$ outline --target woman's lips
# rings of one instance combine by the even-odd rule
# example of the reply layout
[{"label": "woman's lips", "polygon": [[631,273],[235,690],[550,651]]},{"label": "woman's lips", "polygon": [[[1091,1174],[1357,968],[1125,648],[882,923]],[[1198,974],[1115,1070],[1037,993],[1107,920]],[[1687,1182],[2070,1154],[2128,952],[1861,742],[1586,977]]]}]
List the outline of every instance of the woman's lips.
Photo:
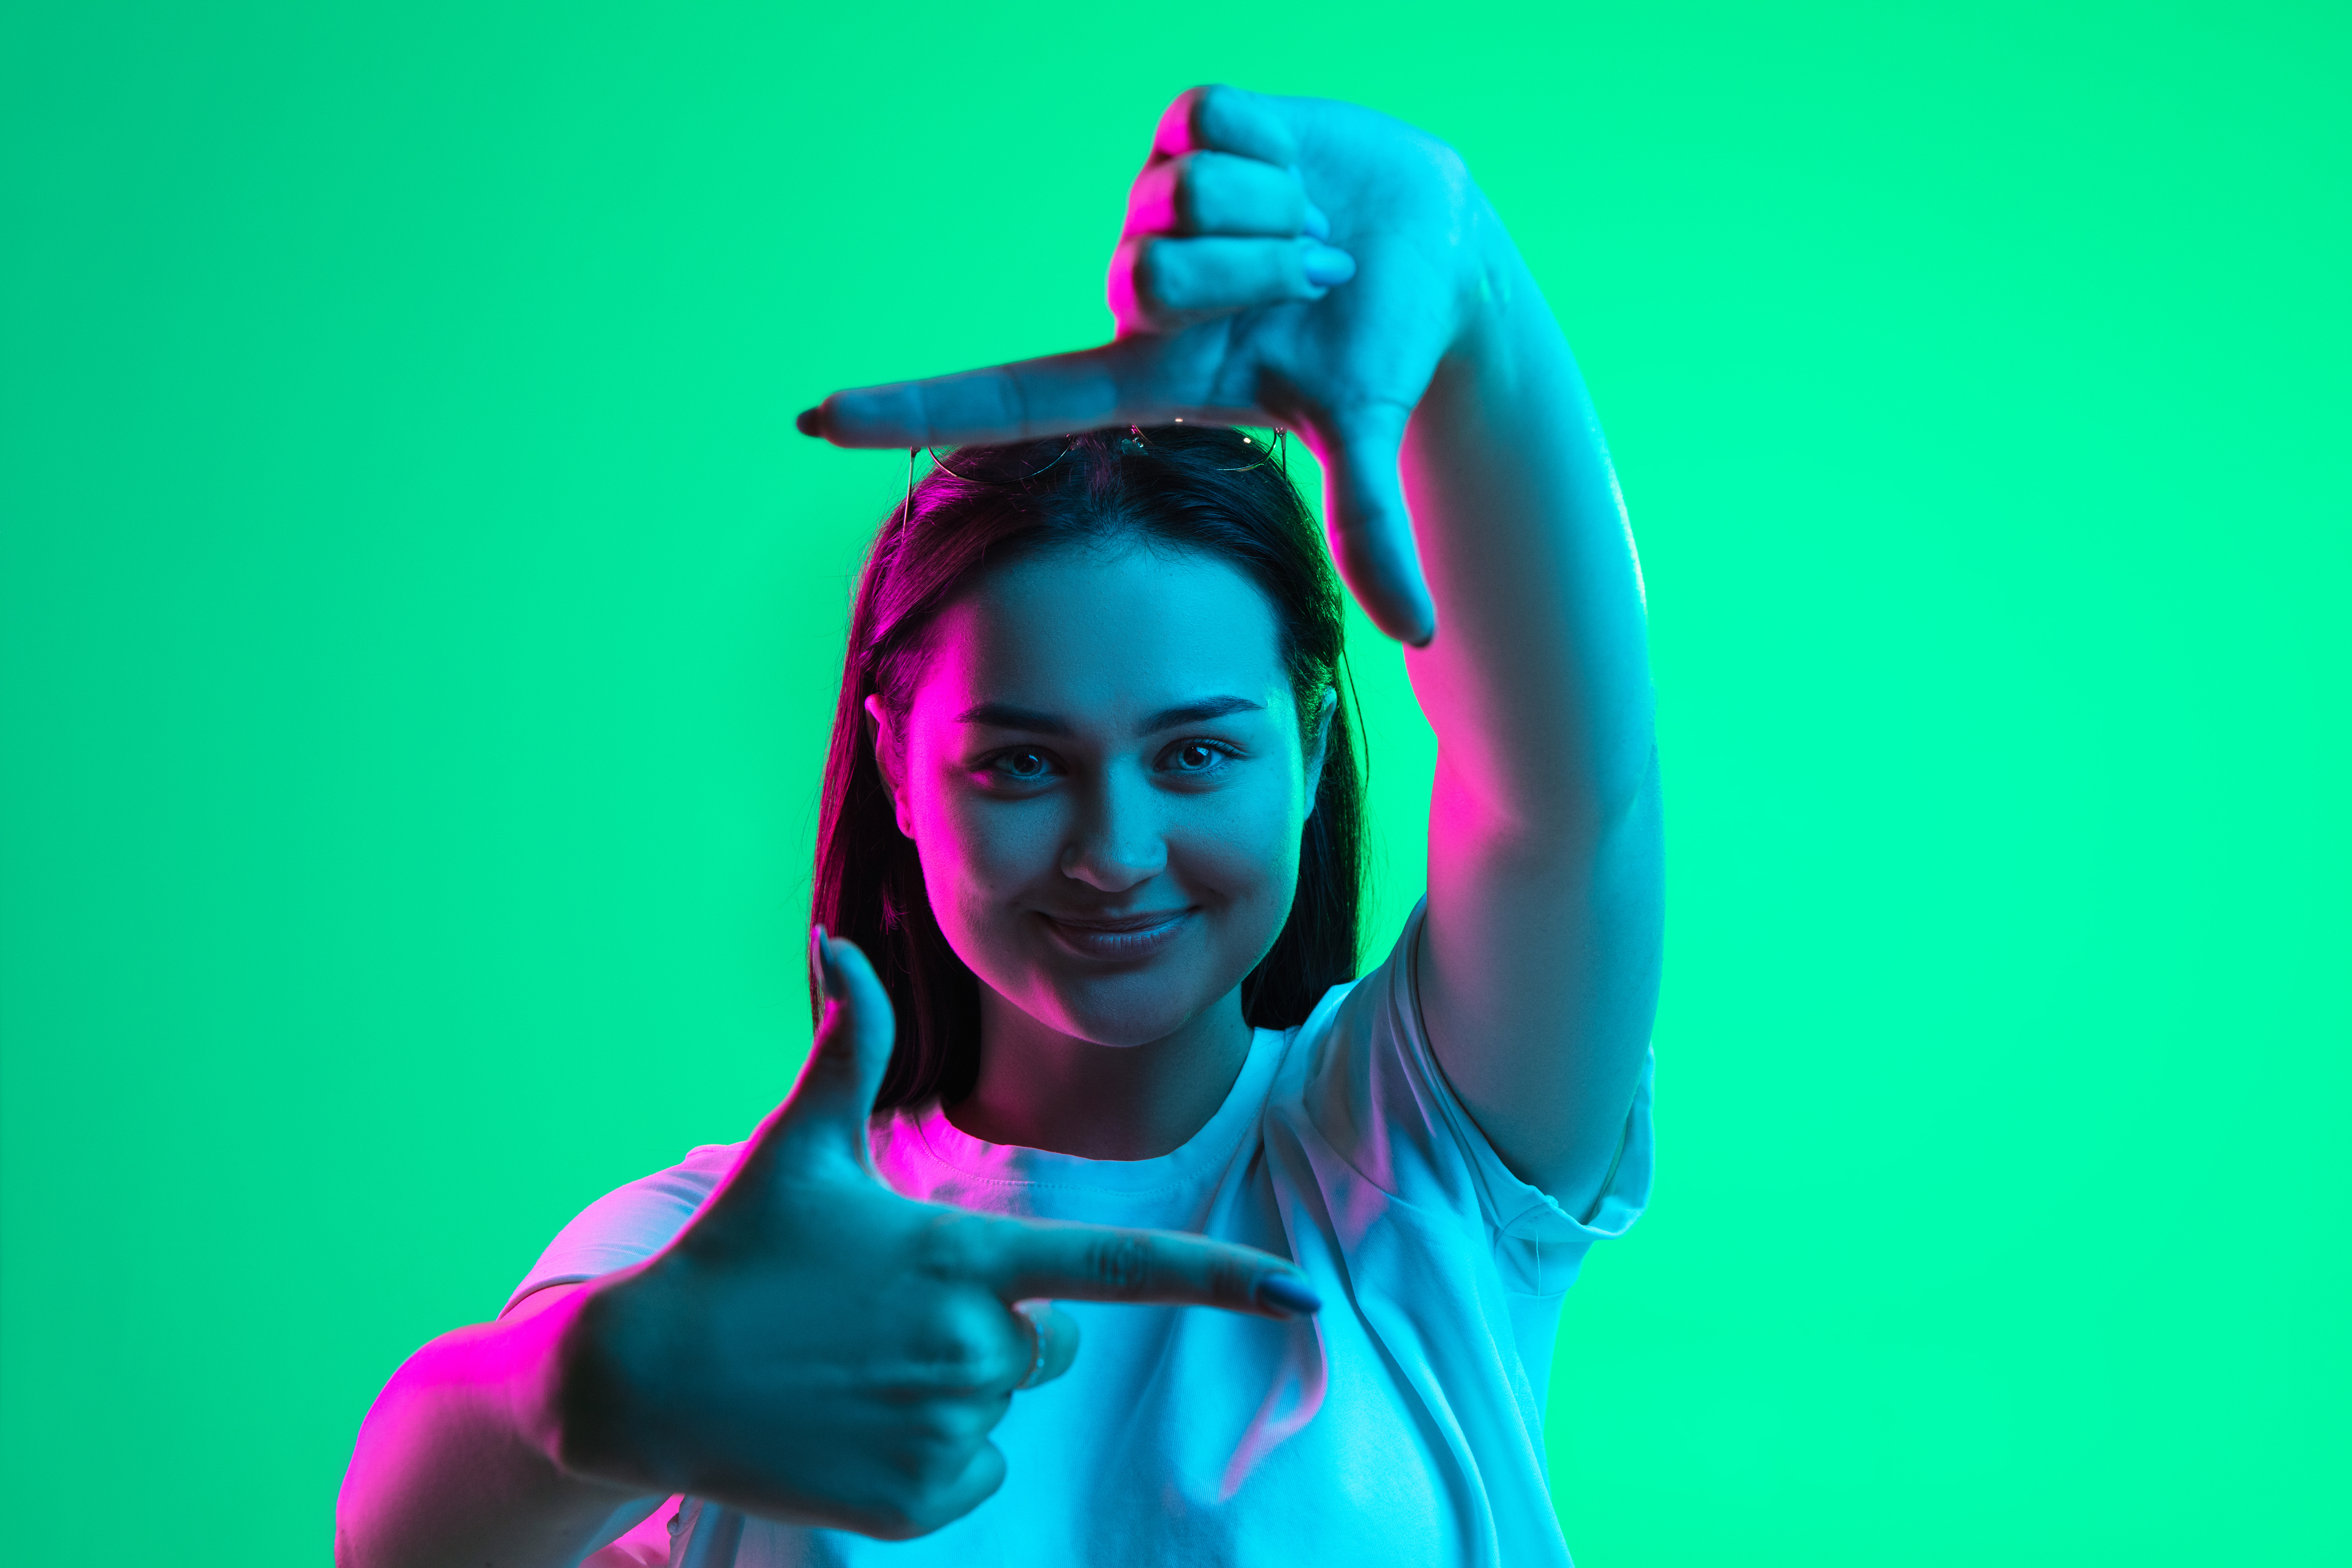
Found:
[{"label": "woman's lips", "polygon": [[1098,960],[1132,961],[1151,956],[1175,940],[1193,912],[1190,908],[1114,917],[1058,916],[1039,911],[1046,930],[1058,945],[1078,956]]}]

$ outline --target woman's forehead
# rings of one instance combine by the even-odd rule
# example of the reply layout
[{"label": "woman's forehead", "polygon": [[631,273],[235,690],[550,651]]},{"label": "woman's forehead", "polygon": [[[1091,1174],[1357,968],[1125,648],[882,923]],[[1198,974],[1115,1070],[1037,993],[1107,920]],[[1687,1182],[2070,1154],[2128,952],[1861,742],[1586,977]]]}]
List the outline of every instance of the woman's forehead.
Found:
[{"label": "woman's forehead", "polygon": [[913,706],[955,712],[989,703],[1104,718],[1177,706],[1220,695],[1244,696],[1262,704],[1288,690],[1276,614],[1264,593],[1242,571],[1214,555],[1161,551],[1133,543],[1116,549],[1066,548],[1022,559],[983,574],[940,615],[931,631],[925,672]]}]

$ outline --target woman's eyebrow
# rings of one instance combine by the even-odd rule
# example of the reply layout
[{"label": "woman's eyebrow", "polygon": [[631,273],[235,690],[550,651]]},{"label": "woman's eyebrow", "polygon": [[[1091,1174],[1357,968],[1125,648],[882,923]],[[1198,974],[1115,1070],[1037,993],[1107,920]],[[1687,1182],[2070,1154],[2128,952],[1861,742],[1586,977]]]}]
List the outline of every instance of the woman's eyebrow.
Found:
[{"label": "woman's eyebrow", "polygon": [[1216,696],[1162,710],[1150,716],[1138,727],[1138,735],[1146,735],[1181,725],[1201,722],[1242,711],[1265,710],[1265,703],[1237,696]]},{"label": "woman's eyebrow", "polygon": [[[1074,731],[1067,721],[1051,713],[1001,701],[985,701],[957,713],[955,721],[1044,735],[1068,736]],[[1265,703],[1240,696],[1225,695],[1202,699],[1156,711],[1137,727],[1136,734],[1144,735],[1186,724],[1202,722],[1238,712],[1264,710]]]},{"label": "woman's eyebrow", "polygon": [[1004,702],[988,701],[968,708],[956,716],[955,721],[1048,735],[1067,736],[1072,731],[1066,722],[1052,714]]}]

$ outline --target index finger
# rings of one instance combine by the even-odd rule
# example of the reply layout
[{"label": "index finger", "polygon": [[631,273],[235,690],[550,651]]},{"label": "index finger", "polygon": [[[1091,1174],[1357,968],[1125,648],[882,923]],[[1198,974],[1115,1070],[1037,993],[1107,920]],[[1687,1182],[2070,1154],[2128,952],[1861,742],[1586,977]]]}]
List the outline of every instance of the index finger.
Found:
[{"label": "index finger", "polygon": [[846,447],[887,447],[1009,441],[1092,428],[1121,418],[1121,344],[920,380],[838,392],[799,416],[798,429]]},{"label": "index finger", "polygon": [[993,1222],[996,1261],[992,1284],[1008,1300],[1039,1298],[1210,1306],[1282,1320],[1318,1310],[1322,1303],[1294,1265],[1257,1249],[1190,1235],[1066,1223],[1005,1219]]},{"label": "index finger", "polygon": [[797,417],[799,431],[846,447],[898,447],[993,443],[1061,435],[1121,424],[1157,425],[1177,416],[1199,416],[1242,424],[1256,413],[1255,409],[1171,403],[1150,388],[1164,376],[1169,356],[1185,352],[1168,338],[1136,336],[1097,348],[916,381],[837,392]]}]

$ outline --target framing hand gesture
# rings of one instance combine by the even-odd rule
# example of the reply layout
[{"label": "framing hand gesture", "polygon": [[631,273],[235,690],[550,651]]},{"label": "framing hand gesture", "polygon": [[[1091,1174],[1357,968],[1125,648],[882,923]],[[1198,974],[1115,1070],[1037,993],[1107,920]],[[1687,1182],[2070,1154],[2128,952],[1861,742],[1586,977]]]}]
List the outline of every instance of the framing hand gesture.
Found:
[{"label": "framing hand gesture", "polygon": [[667,1248],[636,1268],[529,1297],[500,1322],[457,1330],[424,1348],[394,1375],[363,1425],[339,1508],[338,1562],[372,1567],[447,1563],[567,1563],[648,1515],[658,1499],[683,1492],[768,1518],[900,1540],[926,1533],[971,1510],[1001,1484],[1005,1460],[988,1437],[1016,1392],[1062,1374],[1078,1353],[1078,1326],[1043,1298],[1210,1305],[1268,1317],[1291,1318],[1320,1305],[1292,1265],[1254,1249],[1183,1235],[985,1216],[896,1195],[874,1173],[866,1127],[895,1036],[888,997],[856,947],[817,938],[826,1011],[795,1089],[761,1126],[726,1181]]},{"label": "framing hand gesture", "polygon": [[898,1196],[874,1174],[866,1128],[895,1037],[889,998],[857,948],[815,936],[827,1007],[799,1083],[759,1130],[728,1179],[671,1247],[644,1265],[591,1286],[563,1341],[547,1445],[569,1471],[656,1495],[683,1491],[760,1515],[900,1539],[925,1533],[971,1510],[1002,1483],[1005,1460],[987,1437],[1017,1392],[1062,1374],[1078,1353],[1077,1324],[1041,1298],[1210,1305],[1280,1319],[1317,1305],[1294,1268],[1273,1256],[1198,1237],[992,1217]]},{"label": "framing hand gesture", "polygon": [[1297,427],[1325,465],[1330,545],[1344,577],[1374,622],[1394,637],[1422,646],[1435,634],[1435,609],[1423,575],[1398,472],[1406,423],[1488,280],[1472,239],[1488,211],[1455,154],[1407,125],[1360,106],[1209,87],[1186,92],[1161,116],[1150,159],[1131,187],[1125,232],[1112,258],[1108,290],[1118,336],[1103,347],[921,381],[837,393],[801,416],[800,429],[845,447],[882,447],[1008,441],[1114,425],[1197,419]]}]

